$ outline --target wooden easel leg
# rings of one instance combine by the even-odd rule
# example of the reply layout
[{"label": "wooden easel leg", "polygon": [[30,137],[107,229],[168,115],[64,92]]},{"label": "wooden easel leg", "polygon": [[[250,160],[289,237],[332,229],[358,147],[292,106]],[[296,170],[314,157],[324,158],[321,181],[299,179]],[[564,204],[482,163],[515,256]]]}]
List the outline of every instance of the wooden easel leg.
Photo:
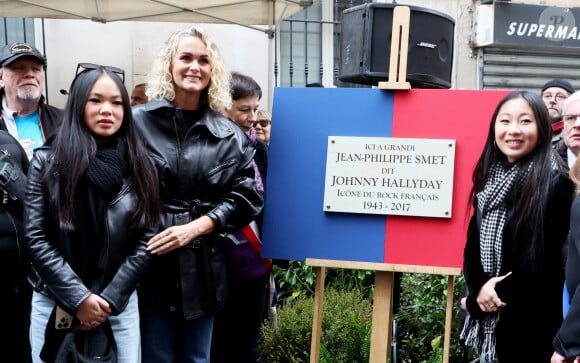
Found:
[{"label": "wooden easel leg", "polygon": [[320,343],[322,323],[323,303],[324,290],[325,272],[326,267],[316,267],[316,280],[314,302],[311,345],[310,358],[310,363],[319,363],[320,347]]},{"label": "wooden easel leg", "polygon": [[391,35],[391,42],[389,66],[389,73],[388,82],[379,82],[378,87],[382,89],[397,89],[406,90],[410,89],[410,83],[406,81],[407,72],[408,50],[410,19],[410,7],[406,6],[396,6],[393,11],[393,15]]},{"label": "wooden easel leg", "polygon": [[394,277],[394,272],[390,271],[375,271],[375,284],[373,308],[371,338],[369,363],[382,363],[386,362],[386,358],[390,356],[390,348],[392,329],[392,304]]},{"label": "wooden easel leg", "polygon": [[445,326],[443,353],[443,363],[448,363],[449,361],[450,340],[451,336],[452,321],[454,301],[454,276],[448,276],[447,297],[446,315]]}]

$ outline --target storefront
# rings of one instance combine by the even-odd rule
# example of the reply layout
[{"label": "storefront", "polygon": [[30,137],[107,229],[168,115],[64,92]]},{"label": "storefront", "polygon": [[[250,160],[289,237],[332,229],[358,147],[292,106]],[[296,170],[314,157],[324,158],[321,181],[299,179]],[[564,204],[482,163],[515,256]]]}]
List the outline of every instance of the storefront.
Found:
[{"label": "storefront", "polygon": [[537,92],[546,81],[555,78],[563,78],[569,80],[576,88],[580,90],[580,8],[521,4],[506,2],[494,2],[494,4],[478,6],[474,21],[474,30],[473,47],[477,49],[478,89],[526,89]]}]

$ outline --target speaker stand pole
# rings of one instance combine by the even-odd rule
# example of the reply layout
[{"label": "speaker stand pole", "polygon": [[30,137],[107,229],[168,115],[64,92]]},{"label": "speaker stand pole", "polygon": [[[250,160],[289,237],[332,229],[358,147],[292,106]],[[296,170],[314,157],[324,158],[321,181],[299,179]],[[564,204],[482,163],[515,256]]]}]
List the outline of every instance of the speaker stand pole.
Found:
[{"label": "speaker stand pole", "polygon": [[381,89],[398,90],[407,90],[411,88],[410,83],[406,81],[408,50],[410,19],[410,7],[406,6],[396,6],[393,11],[392,34],[389,69],[389,77],[387,82],[379,82],[377,87]]}]

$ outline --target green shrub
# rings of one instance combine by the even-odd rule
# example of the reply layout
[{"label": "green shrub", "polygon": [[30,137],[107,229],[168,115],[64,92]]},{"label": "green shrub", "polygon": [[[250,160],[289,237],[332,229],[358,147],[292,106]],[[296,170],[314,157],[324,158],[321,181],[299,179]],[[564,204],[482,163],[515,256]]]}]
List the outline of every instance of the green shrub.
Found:
[{"label": "green shrub", "polygon": [[[314,296],[314,286],[316,278],[316,269],[311,266],[306,265],[303,261],[290,261],[287,268],[280,268],[274,265],[274,274],[278,292],[278,301],[283,305],[290,302],[299,296],[305,296],[310,297]],[[374,271],[339,269],[327,269],[325,279],[325,287],[348,291],[356,290],[361,291],[364,297],[372,298],[374,279]]]},{"label": "green shrub", "polygon": [[[370,328],[372,317],[372,304],[357,291],[349,292],[329,289],[324,293],[320,358],[320,363],[347,363],[368,362],[370,335]],[[309,362],[313,311],[313,297],[299,296],[278,310],[278,328],[274,331],[268,324],[262,325],[262,338],[260,344],[263,362],[290,363]]]},{"label": "green shrub", "polygon": [[[440,361],[442,353],[442,342],[435,348],[432,343],[444,335],[446,301],[447,297],[447,276],[422,274],[402,274],[399,304],[399,310],[392,316],[397,322],[397,356],[399,362],[410,363],[430,363]],[[308,361],[305,357],[309,356],[312,318],[312,301],[317,270],[299,261],[292,261],[287,269],[275,268],[275,276],[278,287],[280,312],[288,307],[298,305],[281,314],[286,321],[278,325],[290,325],[292,330],[274,333],[282,336],[283,344],[277,341],[272,331],[261,344],[273,358],[263,360],[268,363],[299,362]],[[326,275],[325,312],[322,319],[327,319],[331,290],[346,291],[358,291],[358,295],[366,300],[364,304],[371,304],[374,290],[374,271],[367,271],[329,268]],[[458,339],[461,327],[456,317],[455,307],[451,334],[450,363],[473,360],[473,352],[466,353],[460,345]],[[340,326],[350,320],[349,329],[355,329],[358,333],[358,342],[370,338],[371,319],[366,320],[356,317],[351,321],[347,313],[353,309],[347,305],[341,315],[336,315],[336,320],[341,316]],[[321,341],[320,362],[342,362],[334,352]],[[456,308],[464,283],[463,276],[456,277],[453,300]],[[346,344],[340,347],[347,357],[350,347]],[[323,334],[334,334],[326,329],[323,321]],[[358,352],[360,357],[364,357],[364,349]],[[366,360],[361,360],[368,363],[368,346]],[[355,359],[347,362],[358,362]]]},{"label": "green shrub", "polygon": [[[442,353],[442,344],[441,340],[444,335],[447,292],[447,276],[420,274],[404,274],[402,278],[399,311],[393,316],[397,323],[399,355],[404,363],[440,362]],[[450,353],[450,362],[458,362],[462,360],[465,353],[458,340],[461,327],[455,318],[460,295],[464,286],[464,280],[461,276],[456,278],[454,289],[454,318],[452,322]]]},{"label": "green shrub", "polygon": [[278,296],[278,300],[281,305],[287,304],[288,303],[300,296],[310,297],[314,296],[314,285],[316,277],[316,270],[301,261],[290,261],[287,268],[279,268],[278,266],[274,266],[274,275],[277,287]]}]

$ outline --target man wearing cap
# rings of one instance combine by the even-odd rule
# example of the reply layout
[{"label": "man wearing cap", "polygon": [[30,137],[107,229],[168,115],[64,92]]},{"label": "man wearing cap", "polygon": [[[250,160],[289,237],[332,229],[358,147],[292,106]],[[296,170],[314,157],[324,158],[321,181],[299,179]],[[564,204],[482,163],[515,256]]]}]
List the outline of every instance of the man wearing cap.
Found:
[{"label": "man wearing cap", "polygon": [[46,105],[42,94],[44,86],[45,58],[38,50],[25,43],[13,43],[0,48],[0,280],[0,310],[3,314],[0,333],[4,338],[0,340],[0,346],[3,356],[8,357],[15,362],[31,362],[30,347],[28,333],[30,318],[31,288],[26,279],[30,271],[30,264],[23,241],[22,227],[23,201],[28,165],[34,149],[44,144],[45,140],[53,135],[62,116],[62,110]]},{"label": "man wearing cap", "polygon": [[560,79],[554,79],[545,83],[542,89],[541,94],[542,98],[548,109],[552,124],[552,131],[553,133],[552,144],[555,144],[562,140],[564,136],[563,133],[564,123],[562,120],[562,107],[564,102],[575,90],[571,83],[566,80]]}]

